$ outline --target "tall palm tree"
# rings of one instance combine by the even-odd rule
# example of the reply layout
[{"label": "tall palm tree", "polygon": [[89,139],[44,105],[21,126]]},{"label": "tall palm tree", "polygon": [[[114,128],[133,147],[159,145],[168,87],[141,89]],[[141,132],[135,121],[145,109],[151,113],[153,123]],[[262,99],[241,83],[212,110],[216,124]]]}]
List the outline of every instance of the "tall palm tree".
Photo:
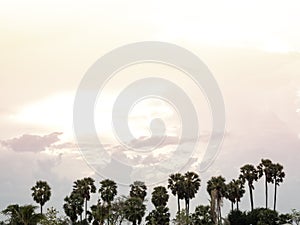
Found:
[{"label": "tall palm tree", "polygon": [[281,182],[282,184],[284,177],[285,179],[285,172],[283,170],[283,166],[278,163],[277,164],[273,164],[271,169],[272,171],[272,179],[273,179],[272,183],[274,183],[274,206],[273,210],[275,211],[276,209],[277,193],[277,186],[279,186]]},{"label": "tall palm tree", "polygon": [[[220,224],[222,217],[221,212],[221,208],[222,200],[226,193],[226,189],[225,178],[221,176],[217,176],[219,177],[212,177],[207,183],[207,191],[209,194],[211,198],[211,203],[213,207],[211,207],[212,212],[213,211],[215,207],[214,206],[216,201],[217,223],[218,224]],[[214,214],[214,212],[211,213]]]},{"label": "tall palm tree", "polygon": [[134,183],[130,185],[130,197],[140,198],[143,202],[144,201],[147,194],[147,187],[144,182],[140,181],[135,181]]},{"label": "tall palm tree", "polygon": [[125,201],[125,205],[124,210],[125,217],[128,221],[132,222],[133,225],[141,224],[142,220],[145,214],[146,208],[147,207],[143,204],[143,200],[141,198],[137,197],[130,197]]},{"label": "tall palm tree", "polygon": [[254,207],[253,198],[253,193],[254,187],[253,183],[258,180],[258,172],[254,166],[250,164],[247,164],[240,168],[241,175],[240,173],[240,178],[243,182],[247,181],[249,189],[250,194],[250,198],[251,210],[252,212]]},{"label": "tall palm tree", "polygon": [[168,187],[171,191],[171,193],[175,196],[177,196],[177,203],[178,209],[177,213],[180,213],[180,200],[183,199],[184,199],[184,178],[182,174],[178,173],[174,174],[172,174],[169,176],[168,183]]},{"label": "tall palm tree", "polygon": [[200,187],[201,179],[200,181],[199,175],[194,172],[186,172],[184,176],[184,196],[186,207],[186,213],[187,217],[189,215],[190,199],[194,198]]},{"label": "tall palm tree", "polygon": [[15,205],[9,205],[6,209],[2,211],[3,214],[9,216],[9,224],[16,225],[36,225],[45,217],[41,214],[36,214],[35,212],[36,206],[28,205],[23,206]]},{"label": "tall palm tree", "polygon": [[96,188],[94,184],[95,180],[89,177],[88,177],[80,180],[75,181],[73,187],[73,192],[77,194],[83,198],[85,206],[85,221],[87,218],[87,201],[91,200],[90,199],[90,194],[96,192]]},{"label": "tall palm tree", "polygon": [[225,197],[229,200],[230,200],[232,204],[231,208],[233,211],[233,207],[236,202],[237,208],[238,211],[239,209],[239,203],[245,192],[244,186],[244,182],[239,179],[235,180],[234,178],[230,183],[226,185],[226,193]]},{"label": "tall palm tree", "polygon": [[101,199],[107,204],[108,218],[107,220],[108,224],[109,225],[110,221],[109,217],[110,215],[111,202],[115,199],[114,198],[117,194],[117,184],[112,180],[106,179],[100,182],[101,187],[100,187],[99,191],[101,195]]},{"label": "tall palm tree", "polygon": [[234,204],[236,203],[235,188],[235,184],[233,179],[231,182],[226,185],[226,191],[225,198],[227,198],[231,203],[231,209],[233,212],[234,208]]},{"label": "tall palm tree", "polygon": [[260,178],[263,176],[265,177],[265,204],[266,210],[268,207],[268,183],[271,183],[273,179],[272,178],[272,171],[271,169],[272,165],[272,161],[268,159],[261,159],[261,163],[260,163],[257,168],[258,172],[259,179]]},{"label": "tall palm tree", "polygon": [[47,182],[45,181],[37,181],[35,186],[34,186],[30,189],[34,192],[32,192],[32,196],[35,202],[37,202],[39,205],[40,203],[40,213],[43,214],[43,207],[46,202],[50,200],[51,194],[51,189]]}]

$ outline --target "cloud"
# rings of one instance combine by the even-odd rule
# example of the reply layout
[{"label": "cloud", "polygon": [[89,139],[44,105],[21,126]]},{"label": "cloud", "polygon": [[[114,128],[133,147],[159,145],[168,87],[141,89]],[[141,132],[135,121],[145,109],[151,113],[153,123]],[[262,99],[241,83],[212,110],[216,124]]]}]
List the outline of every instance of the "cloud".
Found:
[{"label": "cloud", "polygon": [[16,152],[40,152],[46,150],[46,148],[50,147],[55,143],[56,143],[60,141],[59,136],[63,134],[60,132],[53,132],[53,133],[46,135],[42,136],[38,135],[25,134],[19,137],[6,140],[0,142],[2,146],[4,146],[9,148]]}]

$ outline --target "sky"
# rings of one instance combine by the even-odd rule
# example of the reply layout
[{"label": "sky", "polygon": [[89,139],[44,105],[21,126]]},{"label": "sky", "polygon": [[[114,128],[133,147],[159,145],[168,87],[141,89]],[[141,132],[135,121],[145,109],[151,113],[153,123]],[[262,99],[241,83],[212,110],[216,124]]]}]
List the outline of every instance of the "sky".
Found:
[{"label": "sky", "polygon": [[[153,77],[162,77],[178,85],[190,98],[199,116],[199,136],[197,140],[187,137],[181,144],[185,150],[197,143],[193,162],[182,169],[197,170],[211,136],[212,128],[211,112],[205,94],[182,72],[173,67],[151,63],[145,63],[131,66],[119,71],[106,84],[95,105],[95,128],[108,153],[101,156],[96,169],[87,158],[94,158],[95,148],[90,145],[85,153],[79,147],[74,133],[73,106],[79,85],[90,67],[102,56],[118,47],[135,42],[148,41],[168,42],[183,47],[198,56],[210,70],[218,84],[224,100],[226,115],[226,126],[222,145],[216,158],[207,170],[199,172],[202,182],[200,191],[191,205],[208,204],[208,196],[205,188],[207,180],[212,176],[222,175],[229,181],[238,176],[240,167],[247,163],[258,164],[262,158],[268,158],[283,165],[287,176],[278,191],[278,210],[288,212],[293,208],[300,209],[300,200],[297,193],[300,182],[299,172],[300,126],[300,46],[299,14],[300,5],[298,1],[208,1],[73,1],[64,0],[40,1],[31,0],[23,1],[12,0],[0,2],[0,123],[1,127],[0,134],[0,206],[1,210],[11,203],[33,203],[30,189],[37,180],[47,180],[54,191],[46,207],[55,206],[61,211],[64,197],[71,192],[73,181],[91,175],[99,186],[99,181],[107,175],[115,176],[120,184],[120,193],[128,194],[128,179],[121,179],[127,176],[131,179],[144,179],[152,184],[158,176],[163,185],[166,173],[155,170],[157,164],[169,158],[174,160],[167,171],[176,172],[190,156],[188,150],[178,155],[173,154],[181,139],[182,118],[174,106],[164,99],[156,98],[142,99],[132,105],[128,119],[128,123],[135,139],[127,143],[141,149],[152,145],[150,137],[149,123],[156,118],[163,120],[166,128],[165,138],[155,150],[148,153],[132,151],[117,138],[112,126],[111,112],[118,94],[130,84],[142,78]],[[255,206],[264,206],[263,180],[255,184]],[[123,167],[111,169],[101,167],[112,160],[116,160],[133,169],[129,175]],[[242,208],[249,211],[249,197],[247,193],[242,201]],[[175,96],[175,92],[158,87],[159,91]],[[174,212],[175,198],[170,197],[170,207]],[[224,210],[228,210],[229,203],[224,200]],[[178,99],[177,104],[185,104]]]}]

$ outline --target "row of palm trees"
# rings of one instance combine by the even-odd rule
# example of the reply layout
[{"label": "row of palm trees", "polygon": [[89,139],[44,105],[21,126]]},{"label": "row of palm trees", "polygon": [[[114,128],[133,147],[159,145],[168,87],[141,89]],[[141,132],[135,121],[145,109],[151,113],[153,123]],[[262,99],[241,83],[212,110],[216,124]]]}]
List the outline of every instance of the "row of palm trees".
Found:
[{"label": "row of palm trees", "polygon": [[[121,196],[117,198],[117,185],[113,180],[107,179],[100,181],[99,196],[97,203],[88,208],[88,204],[92,194],[97,192],[94,179],[87,177],[75,181],[70,195],[65,197],[63,208],[66,215],[73,224],[88,224],[89,222],[93,224],[121,224],[125,220],[129,221],[134,225],[140,224],[146,213],[146,205],[147,187],[144,182],[136,181],[130,185],[129,197]],[[223,176],[212,177],[207,183],[207,191],[210,197],[210,215],[214,224],[220,224],[222,219],[221,209],[223,198],[228,199],[231,203],[232,211],[236,203],[236,209],[239,210],[239,203],[245,193],[245,185],[247,184],[249,188],[251,212],[254,207],[253,198],[254,182],[264,177],[265,181],[266,208],[268,208],[268,184],[273,183],[275,188],[274,195],[274,212],[276,208],[276,200],[277,188],[284,178],[283,166],[268,159],[262,159],[258,166],[247,164],[241,167],[238,179],[233,179],[228,184]],[[185,214],[187,219],[190,215],[190,202],[196,195],[200,188],[201,180],[197,173],[188,171],[184,174],[176,173],[169,176],[167,187],[161,186],[154,187],[151,198],[154,209],[146,216],[145,220],[147,225],[151,225],[155,224],[166,225],[170,224],[170,214],[167,206],[169,198],[168,188],[177,199],[177,204],[178,214],[181,214],[181,200],[185,201]],[[33,198],[40,206],[40,215],[43,215],[43,207],[51,196],[51,189],[46,181],[37,181],[35,186],[31,189]],[[25,206],[12,205],[2,212],[17,221],[17,212],[21,210],[28,210]],[[198,220],[197,215],[205,209],[198,206],[193,214],[195,222]]]},{"label": "row of palm trees", "polygon": [[273,208],[274,212],[276,210],[277,192],[277,187],[282,183],[284,178],[285,178],[285,173],[283,170],[283,166],[278,163],[273,163],[271,160],[267,159],[262,159],[259,165],[256,167],[250,164],[244,165],[240,170],[241,173],[239,179],[248,184],[250,196],[251,209],[252,211],[254,207],[253,198],[254,182],[258,181],[260,178],[264,177],[265,179],[265,207],[268,208],[268,184],[270,183],[274,184],[274,201]]}]

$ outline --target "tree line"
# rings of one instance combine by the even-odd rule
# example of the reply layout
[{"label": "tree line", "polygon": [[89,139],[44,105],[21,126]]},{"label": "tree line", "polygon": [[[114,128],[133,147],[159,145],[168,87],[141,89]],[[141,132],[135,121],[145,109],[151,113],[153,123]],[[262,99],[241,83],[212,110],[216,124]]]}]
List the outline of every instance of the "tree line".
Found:
[{"label": "tree line", "polygon": [[[65,216],[58,216],[58,211],[52,207],[47,209],[47,213],[43,213],[43,208],[46,202],[50,200],[51,194],[51,188],[46,181],[37,181],[31,190],[33,199],[39,206],[41,212],[35,213],[37,207],[32,205],[19,206],[18,204],[9,206],[1,212],[9,218],[1,224],[18,225],[34,225],[38,224],[47,225],[81,224],[104,225],[120,225],[126,221],[130,222],[134,225],[140,225],[143,221],[147,225],[167,225],[171,224],[190,225],[204,225],[235,224],[239,225],[258,224],[280,224],[293,221],[298,225],[300,221],[300,213],[295,210],[290,214],[278,214],[276,211],[277,195],[278,187],[283,181],[285,177],[283,166],[278,163],[274,163],[269,159],[262,159],[258,165],[247,164],[241,167],[239,176],[227,183],[225,178],[222,176],[211,177],[207,182],[206,190],[210,198],[209,205],[200,205],[195,208],[194,212],[190,213],[190,201],[195,198],[201,186],[201,180],[199,176],[196,172],[176,173],[169,176],[167,185],[154,187],[150,198],[153,205],[154,209],[147,213],[146,208],[147,187],[145,183],[141,181],[136,181],[131,184],[128,196],[118,196],[118,188],[116,182],[110,179],[104,179],[99,182],[100,187],[97,189],[94,178],[88,177],[76,180],[73,184],[72,192],[64,198],[63,208]],[[265,208],[254,208],[254,185],[260,178],[264,178],[265,194]],[[240,211],[239,204],[246,191],[245,186],[248,186],[250,201],[250,211],[246,212]],[[170,211],[168,206],[169,196],[168,189],[177,200],[177,213],[175,218],[171,219]],[[222,216],[222,205],[224,198],[231,202],[231,211],[226,218]],[[272,209],[269,209],[268,198],[268,189],[270,183],[274,185],[274,201]],[[89,203],[92,194],[98,193],[98,201],[89,207]],[[184,210],[181,205],[182,201],[184,202]]]}]

